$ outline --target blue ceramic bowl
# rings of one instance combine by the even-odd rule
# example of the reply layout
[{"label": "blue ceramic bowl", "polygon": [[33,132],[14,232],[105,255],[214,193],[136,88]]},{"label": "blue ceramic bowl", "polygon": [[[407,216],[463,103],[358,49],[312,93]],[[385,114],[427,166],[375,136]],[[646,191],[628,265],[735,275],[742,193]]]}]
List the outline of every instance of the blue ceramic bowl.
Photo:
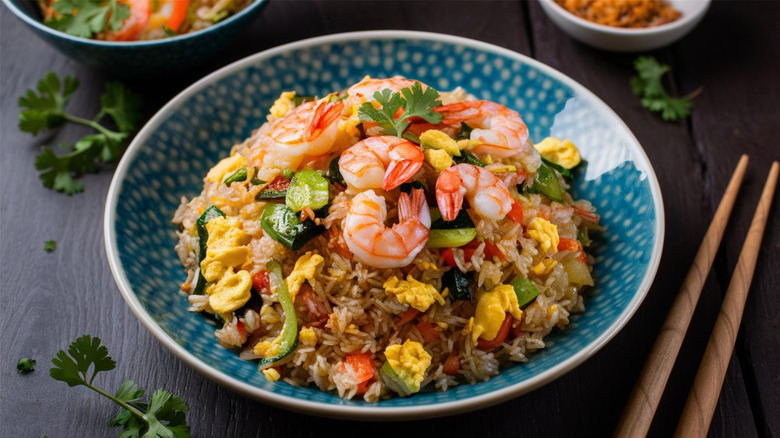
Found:
[{"label": "blue ceramic bowl", "polygon": [[202,30],[182,35],[158,40],[127,42],[102,41],[77,37],[55,30],[43,24],[37,2],[32,0],[2,0],[4,5],[46,42],[64,54],[84,64],[107,71],[117,76],[129,78],[158,76],[184,70],[205,61],[232,41],[234,37],[247,27],[262,9],[267,0],[256,0],[236,14],[214,25]]},{"label": "blue ceramic bowl", "polygon": [[[452,36],[416,32],[378,31],[326,36],[278,47],[241,60],[208,76],[185,90],[159,111],[138,134],[119,165],[109,191],[105,215],[105,241],[110,265],[122,295],[144,325],[181,359],[215,381],[245,395],[286,408],[326,416],[366,419],[403,419],[450,415],[483,407],[523,394],[570,371],[596,352],[622,328],[640,305],[654,278],[662,250],[664,230],[663,204],[655,174],[642,148],[624,123],[596,96],[566,76],[532,59],[496,46]],[[551,333],[549,347],[531,356],[528,363],[511,366],[486,383],[460,385],[445,392],[423,392],[408,398],[395,398],[374,404],[345,400],[320,390],[268,382],[252,363],[240,360],[234,352],[221,348],[214,336],[215,326],[201,316],[187,312],[188,302],[177,290],[185,276],[173,248],[177,240],[171,220],[182,196],[193,197],[201,191],[202,179],[208,169],[263,122],[268,108],[283,89],[322,95],[357,82],[367,74],[376,77],[406,75],[445,91],[460,85],[482,98],[495,100],[519,111],[528,124],[533,141],[551,135],[575,141],[588,163],[575,182],[576,195],[594,201],[608,230],[597,235],[594,247],[597,293],[586,300],[586,313],[574,316],[565,331]]]}]

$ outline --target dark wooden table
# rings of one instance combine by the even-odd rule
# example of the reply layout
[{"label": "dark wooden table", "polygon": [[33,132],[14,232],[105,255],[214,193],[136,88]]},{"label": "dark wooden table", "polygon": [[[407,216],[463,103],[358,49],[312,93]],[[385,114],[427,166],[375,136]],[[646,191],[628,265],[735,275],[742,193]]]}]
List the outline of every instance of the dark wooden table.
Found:
[{"label": "dark wooden table", "polygon": [[[85,177],[86,192],[69,197],[42,187],[32,163],[40,147],[83,136],[81,129],[69,127],[51,137],[34,138],[17,130],[17,98],[48,70],[81,77],[82,86],[69,107],[76,114],[94,114],[106,75],[77,64],[43,43],[5,8],[0,11],[0,93],[1,97],[0,222],[0,341],[0,437],[114,437],[119,431],[105,426],[115,409],[112,403],[82,387],[72,389],[48,377],[49,361],[57,351],[85,332],[102,338],[118,363],[117,370],[101,378],[108,389],[131,377],[148,389],[164,387],[184,397],[190,405],[189,422],[195,437],[251,437],[417,435],[444,437],[477,436],[608,436],[614,427],[651,346],[741,153],[750,153],[751,161],[731,222],[651,430],[651,436],[670,436],[674,431],[739,252],[771,160],[780,159],[780,37],[778,33],[780,2],[716,2],[698,28],[681,42],[652,54],[674,67],[674,84],[682,93],[704,86],[690,120],[668,124],[641,107],[628,86],[634,55],[613,54],[585,47],[562,34],[533,2],[294,2],[274,0],[231,49],[201,67],[174,77],[128,84],[144,96],[148,117],[174,95],[206,73],[242,57],[287,42],[325,34],[365,29],[413,29],[454,34],[485,41],[534,57],[581,82],[614,109],[641,141],[659,178],[665,202],[667,230],[664,255],[655,283],[640,309],[620,334],[589,361],[560,379],[518,399],[466,415],[411,423],[369,424],[319,418],[289,412],[247,399],[216,385],[180,362],[142,327],[124,303],[109,271],[103,244],[102,216],[111,170]],[[780,227],[777,194],[740,332],[710,432],[712,437],[780,436]],[[17,376],[14,363],[25,355],[39,360],[35,373]],[[43,252],[44,240],[58,241],[55,253]]]}]

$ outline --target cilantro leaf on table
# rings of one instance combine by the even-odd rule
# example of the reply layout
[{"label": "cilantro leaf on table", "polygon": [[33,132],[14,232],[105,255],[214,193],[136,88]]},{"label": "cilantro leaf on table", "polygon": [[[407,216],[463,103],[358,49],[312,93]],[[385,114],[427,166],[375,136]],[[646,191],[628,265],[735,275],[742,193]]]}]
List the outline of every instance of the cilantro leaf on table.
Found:
[{"label": "cilantro leaf on table", "polygon": [[671,71],[668,65],[659,63],[654,57],[642,56],[635,60],[634,65],[637,75],[631,78],[631,85],[633,93],[641,98],[641,104],[651,111],[660,113],[663,120],[668,121],[675,121],[689,116],[694,106],[692,99],[702,90],[699,89],[688,95],[681,97],[673,97],[668,94],[662,82],[663,77]]},{"label": "cilantro leaf on table", "polygon": [[186,414],[188,407],[183,399],[163,390],[155,391],[148,404],[142,401],[145,391],[131,380],[125,381],[113,396],[92,384],[98,373],[115,369],[116,363],[108,354],[107,348],[102,345],[99,338],[84,335],[69,345],[67,353],[61,349],[52,361],[54,367],[49,371],[52,378],[66,383],[70,386],[85,386],[113,401],[120,406],[120,411],[107,422],[110,427],[122,427],[123,431],[118,434],[119,438],[190,438],[190,430],[186,423]]},{"label": "cilantro leaf on table", "polygon": [[[395,135],[400,138],[415,117],[421,118],[430,124],[437,124],[441,122],[443,116],[432,109],[441,106],[438,92],[430,86],[423,91],[421,83],[416,83],[411,87],[402,89],[400,93],[385,89],[374,93],[374,100],[381,105],[378,109],[370,102],[363,103],[359,110],[359,120],[364,121],[375,121],[382,129],[382,134],[389,135]],[[403,113],[396,118],[399,109],[403,109]]]},{"label": "cilantro leaf on table", "polygon": [[49,240],[45,242],[44,250],[50,253],[55,251],[57,246],[57,242],[53,240]]},{"label": "cilantro leaf on table", "polygon": [[80,85],[80,81],[75,77],[68,75],[61,81],[57,75],[50,71],[39,81],[36,88],[37,92],[29,88],[25,94],[18,99],[18,105],[23,108],[19,116],[19,127],[22,131],[36,135],[41,131],[54,128],[63,124],[65,120],[63,116],[67,100]]},{"label": "cilantro leaf on table", "polygon": [[27,374],[34,371],[34,368],[36,364],[36,360],[29,358],[20,358],[16,366],[17,372],[20,374]]},{"label": "cilantro leaf on table", "polygon": [[117,0],[54,0],[51,6],[56,12],[58,17],[45,20],[46,25],[74,36],[86,38],[90,38],[99,33],[107,30],[116,31],[122,28],[123,23],[131,16],[130,8]]},{"label": "cilantro leaf on table", "polygon": [[[69,98],[79,86],[79,81],[71,76],[67,76],[62,82],[54,72],[49,72],[38,83],[36,91],[30,90],[18,100],[22,111],[19,116],[19,126],[22,131],[35,135],[42,131],[59,127],[67,121],[87,126],[98,132],[86,136],[75,142],[70,152],[58,156],[52,148],[44,147],[36,158],[35,165],[44,186],[70,195],[84,190],[83,184],[74,180],[86,173],[97,172],[103,163],[115,162],[119,160],[130,138],[130,134],[135,130],[141,119],[141,102],[139,97],[133,94],[119,82],[110,82],[106,84],[106,91],[100,96],[101,108],[97,115],[90,120],[67,113],[65,109]],[[118,130],[108,129],[101,121],[108,117]]]}]

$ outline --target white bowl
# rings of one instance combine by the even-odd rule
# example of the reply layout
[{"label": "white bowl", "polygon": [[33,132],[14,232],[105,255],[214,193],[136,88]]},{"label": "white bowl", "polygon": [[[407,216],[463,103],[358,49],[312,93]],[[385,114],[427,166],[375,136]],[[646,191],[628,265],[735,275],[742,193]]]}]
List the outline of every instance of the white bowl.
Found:
[{"label": "white bowl", "polygon": [[681,13],[681,17],[673,22],[649,28],[618,28],[595,23],[579,17],[560,6],[553,0],[540,0],[542,8],[549,18],[562,30],[570,36],[588,45],[601,49],[619,52],[636,52],[653,50],[671,44],[689,33],[701,20],[709,7],[711,0],[669,0],[670,4]]}]

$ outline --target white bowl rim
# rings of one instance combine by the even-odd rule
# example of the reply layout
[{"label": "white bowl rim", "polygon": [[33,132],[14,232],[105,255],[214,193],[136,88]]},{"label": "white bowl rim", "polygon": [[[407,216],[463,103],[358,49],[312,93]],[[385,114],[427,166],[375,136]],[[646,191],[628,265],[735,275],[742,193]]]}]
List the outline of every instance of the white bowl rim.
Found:
[{"label": "white bowl rim", "polygon": [[553,0],[539,0],[544,4],[548,5],[556,14],[574,25],[587,28],[594,31],[619,36],[631,36],[640,37],[661,34],[674,31],[687,26],[690,22],[699,20],[702,16],[708,10],[711,0],[695,0],[703,5],[699,10],[692,14],[684,14],[677,20],[657,26],[646,28],[625,28],[610,26],[593,22],[578,16],[558,4]]},{"label": "white bowl rim", "polygon": [[[513,51],[491,44],[457,36],[425,32],[398,30],[378,30],[343,33],[321,36],[286,44],[260,52],[228,65],[204,77],[181,92],[159,110],[137,134],[118,165],[108,191],[104,216],[104,239],[108,261],[113,275],[123,297],[140,322],[165,346],[183,361],[208,378],[234,391],[257,400],[298,412],[328,417],[378,421],[387,420],[406,420],[447,416],[487,407],[516,397],[544,385],[574,369],[593,355],[618,333],[638,309],[650,289],[660,261],[665,233],[665,216],[660,188],[650,161],[633,134],[618,115],[594,94],[572,79],[545,64]],[[651,260],[637,292],[615,322],[592,342],[569,358],[534,377],[488,393],[459,400],[420,406],[380,407],[372,405],[356,406],[320,403],[278,394],[246,383],[209,366],[177,343],[155,322],[134,293],[126,277],[116,250],[116,234],[114,228],[117,200],[130,163],[150,134],[164,121],[169,110],[176,107],[193,93],[222,78],[265,59],[287,51],[334,43],[367,40],[389,40],[415,39],[456,44],[513,58],[540,70],[567,85],[577,93],[590,99],[598,108],[612,115],[626,131],[630,141],[627,146],[641,159],[645,159],[645,169],[656,213],[656,220]]]}]

